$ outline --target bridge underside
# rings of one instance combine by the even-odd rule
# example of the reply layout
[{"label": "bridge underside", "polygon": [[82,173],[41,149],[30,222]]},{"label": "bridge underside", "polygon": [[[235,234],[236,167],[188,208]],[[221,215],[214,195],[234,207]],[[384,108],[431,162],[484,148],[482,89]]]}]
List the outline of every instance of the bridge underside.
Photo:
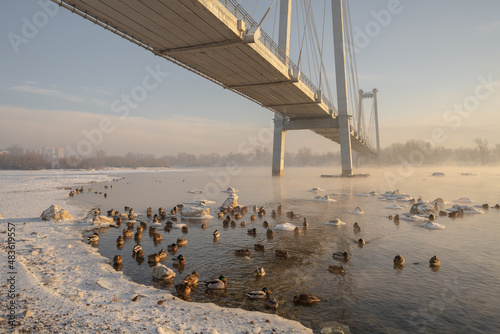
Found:
[{"label": "bridge underside", "polygon": [[[262,38],[254,42],[247,39],[253,37],[245,33],[250,26],[233,8],[232,12],[217,0],[152,0],[148,1],[128,0],[52,0],[92,20],[96,20],[134,40],[154,53],[175,61],[222,86],[248,98],[261,105],[285,117],[286,120],[316,120],[320,122],[319,127],[306,128],[324,137],[340,143],[338,123],[332,122],[338,119],[333,105],[317,94],[317,90],[307,78],[297,78],[287,59],[269,45],[273,42]],[[361,153],[373,154],[375,150],[351,130],[352,149]],[[328,126],[320,124],[323,120]]]}]

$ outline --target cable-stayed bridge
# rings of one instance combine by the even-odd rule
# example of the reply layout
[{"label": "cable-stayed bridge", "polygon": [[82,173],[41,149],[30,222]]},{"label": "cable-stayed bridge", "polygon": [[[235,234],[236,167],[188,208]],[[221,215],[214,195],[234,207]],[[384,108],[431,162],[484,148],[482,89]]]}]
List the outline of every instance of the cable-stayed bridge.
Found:
[{"label": "cable-stayed bridge", "polygon": [[[291,12],[292,0],[281,0],[278,5],[273,2],[259,24],[236,0],[51,0],[61,6],[144,48],[256,103],[275,112],[275,124],[273,154],[273,175],[281,175],[283,170],[285,132],[291,130],[310,130],[341,145],[342,175],[352,175],[352,150],[365,154],[377,153],[366,135],[361,116],[361,106],[357,118],[349,113],[346,65],[344,19],[345,15],[342,0],[332,0],[337,100],[338,108],[326,97],[322,89],[314,84],[289,57]],[[277,43],[260,28],[273,3],[279,11],[279,37]],[[376,113],[376,89],[370,93],[359,92],[360,99],[373,97]],[[377,149],[379,149],[377,119]]]}]

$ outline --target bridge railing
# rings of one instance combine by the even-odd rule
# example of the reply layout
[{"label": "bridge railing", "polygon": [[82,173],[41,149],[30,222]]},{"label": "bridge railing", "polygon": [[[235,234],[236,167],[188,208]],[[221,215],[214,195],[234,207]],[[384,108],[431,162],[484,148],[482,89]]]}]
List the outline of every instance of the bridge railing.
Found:
[{"label": "bridge railing", "polygon": [[[265,31],[261,29],[261,36],[260,40],[283,64],[289,68],[298,70],[298,67],[274,41]],[[242,19],[248,26],[257,27],[258,23],[253,18],[236,0],[218,0],[238,19]],[[319,91],[318,87],[306,76],[301,73],[299,80],[315,93]],[[330,110],[336,110],[333,104],[325,96],[323,100]]]}]

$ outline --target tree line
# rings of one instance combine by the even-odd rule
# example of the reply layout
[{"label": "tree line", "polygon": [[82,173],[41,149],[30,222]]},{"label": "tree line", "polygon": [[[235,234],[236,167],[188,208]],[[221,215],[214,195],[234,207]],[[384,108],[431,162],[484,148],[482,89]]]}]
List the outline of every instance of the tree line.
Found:
[{"label": "tree line", "polygon": [[[18,147],[14,146],[8,149],[8,153],[0,154],[0,169],[11,169],[34,170],[55,168],[64,169],[89,169],[154,167],[158,168],[179,167],[218,167],[237,164],[243,166],[270,166],[272,159],[272,151],[266,147],[256,147],[245,152],[224,154],[214,153],[196,155],[184,152],[158,157],[152,154],[134,153],[130,152],[123,156],[109,155],[103,150],[96,151],[91,156],[70,156],[56,160],[51,160],[38,153],[25,153]],[[419,165],[453,164],[472,163],[486,165],[500,162],[500,144],[490,147],[487,141],[477,138],[474,142],[477,146],[468,148],[456,148],[434,147],[428,142],[417,140],[409,140],[404,143],[394,143],[381,150],[381,161],[384,166],[397,165],[403,162]],[[301,167],[310,166],[328,166],[340,164],[340,153],[336,152],[317,153],[308,147],[303,147],[294,152],[285,152],[285,165]],[[376,156],[360,156],[361,165],[376,165]]]}]

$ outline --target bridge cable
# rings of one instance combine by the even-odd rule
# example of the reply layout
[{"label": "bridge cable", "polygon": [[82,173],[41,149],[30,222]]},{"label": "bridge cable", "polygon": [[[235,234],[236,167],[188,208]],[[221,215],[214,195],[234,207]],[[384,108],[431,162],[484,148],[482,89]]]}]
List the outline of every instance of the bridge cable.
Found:
[{"label": "bridge cable", "polygon": [[255,13],[259,4],[260,0],[258,0],[256,3],[254,10],[252,14],[252,17],[255,17]]},{"label": "bridge cable", "polygon": [[264,21],[265,19],[272,7],[275,2],[275,0],[273,0],[271,4],[264,15],[257,27],[260,27]]},{"label": "bridge cable", "polygon": [[[300,45],[299,52],[299,56],[297,64],[297,67],[300,68],[300,64],[301,60],[303,46],[307,28],[309,20],[309,15],[311,7],[312,0],[310,0],[309,3],[308,10],[307,8],[306,20],[304,24],[304,32],[302,37],[302,41]],[[304,8],[306,4],[305,5],[305,0],[304,1]]]}]

